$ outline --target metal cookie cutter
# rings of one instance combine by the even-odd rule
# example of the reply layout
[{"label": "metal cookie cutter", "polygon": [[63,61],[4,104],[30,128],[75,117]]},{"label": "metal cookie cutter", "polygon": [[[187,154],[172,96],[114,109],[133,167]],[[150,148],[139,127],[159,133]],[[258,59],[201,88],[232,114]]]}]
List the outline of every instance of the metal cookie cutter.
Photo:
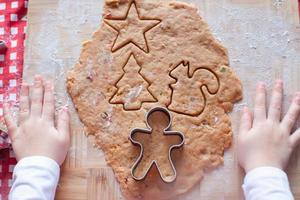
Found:
[{"label": "metal cookie cutter", "polygon": [[[131,174],[134,180],[140,181],[144,180],[149,172],[153,165],[155,165],[157,169],[162,180],[166,183],[170,183],[176,180],[177,174],[176,170],[171,157],[171,153],[173,149],[177,149],[183,146],[185,141],[183,133],[176,131],[170,131],[171,125],[172,120],[170,112],[165,108],[161,107],[156,107],[152,109],[146,114],[146,121],[147,129],[144,129],[136,128],[132,130],[129,136],[129,140],[133,143],[132,144],[140,147],[140,153],[136,161],[132,167],[131,170]],[[174,175],[172,176],[164,177],[157,163],[157,160],[152,160],[149,166],[143,175],[139,177],[135,176],[135,171],[139,164],[142,160],[144,152],[144,148],[142,144],[139,142],[133,139],[133,135],[137,132],[139,132],[147,134],[151,134],[153,129],[151,127],[148,122],[149,118],[153,113],[158,111],[161,112],[168,117],[169,121],[169,123],[166,128],[163,129],[163,134],[166,135],[176,135],[180,137],[181,139],[181,143],[170,146],[168,155],[168,159],[172,168]]]}]

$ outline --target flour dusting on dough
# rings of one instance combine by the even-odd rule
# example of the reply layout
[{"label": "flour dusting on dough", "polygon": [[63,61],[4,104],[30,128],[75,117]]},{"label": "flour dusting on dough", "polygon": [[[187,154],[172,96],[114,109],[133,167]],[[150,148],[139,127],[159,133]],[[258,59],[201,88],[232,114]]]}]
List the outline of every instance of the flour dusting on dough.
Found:
[{"label": "flour dusting on dough", "polygon": [[132,88],[130,88],[128,93],[125,98],[125,104],[129,103],[134,99],[138,97],[143,89],[143,85],[139,85],[139,86]]}]

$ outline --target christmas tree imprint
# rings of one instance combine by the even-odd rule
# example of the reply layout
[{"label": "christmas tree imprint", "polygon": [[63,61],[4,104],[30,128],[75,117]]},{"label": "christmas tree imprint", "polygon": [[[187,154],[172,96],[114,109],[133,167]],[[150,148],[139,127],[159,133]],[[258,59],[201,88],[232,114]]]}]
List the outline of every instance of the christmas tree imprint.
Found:
[{"label": "christmas tree imprint", "polygon": [[104,22],[116,31],[118,32],[117,36],[112,45],[111,51],[114,52],[122,48],[128,44],[132,43],[137,47],[147,53],[149,52],[149,48],[148,43],[146,37],[146,32],[158,25],[162,21],[158,19],[145,18],[141,17],[137,9],[135,1],[132,1],[129,6],[127,12],[123,18],[117,18],[111,19],[107,16]]},{"label": "christmas tree imprint", "polygon": [[144,102],[157,102],[157,100],[152,93],[148,89],[151,84],[141,73],[141,68],[138,64],[134,55],[131,53],[126,63],[122,68],[124,73],[116,83],[115,86],[117,90],[113,95],[109,101],[112,104],[123,104],[124,110],[139,110]]},{"label": "christmas tree imprint", "polygon": [[169,105],[167,106],[169,110],[181,114],[192,116],[198,116],[204,111],[206,104],[206,98],[204,90],[205,87],[209,94],[214,95],[218,92],[220,85],[219,80],[217,76],[214,72],[209,69],[205,68],[199,68],[191,73],[190,68],[189,62],[182,62],[172,70],[169,75],[174,79],[175,79],[175,83],[172,83],[169,85],[172,91]]},{"label": "christmas tree imprint", "polygon": [[132,130],[129,138],[133,144],[140,147],[140,154],[136,161],[131,169],[132,176],[136,180],[142,180],[149,176],[153,177],[156,175],[153,170],[157,169],[159,174],[163,181],[169,183],[175,180],[177,175],[175,167],[172,160],[172,149],[176,149],[181,148],[184,144],[184,135],[180,132],[174,131],[170,131],[171,125],[171,117],[169,112],[164,108],[159,107],[155,107],[148,112],[146,119],[147,129],[143,129],[137,128]]}]

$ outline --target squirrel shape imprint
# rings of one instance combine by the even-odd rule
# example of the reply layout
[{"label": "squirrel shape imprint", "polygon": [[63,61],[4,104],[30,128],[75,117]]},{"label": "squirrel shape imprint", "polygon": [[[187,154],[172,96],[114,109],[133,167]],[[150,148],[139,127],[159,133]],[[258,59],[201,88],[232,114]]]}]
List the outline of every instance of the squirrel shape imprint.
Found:
[{"label": "squirrel shape imprint", "polygon": [[[220,86],[219,81],[215,73],[209,69],[205,68],[198,68],[191,73],[189,62],[182,62],[174,68],[170,73],[170,76],[176,81],[169,85],[172,90],[170,104],[166,107],[170,110],[177,113],[192,116],[199,116],[203,112],[206,105],[206,95],[210,94],[213,95],[217,93]],[[204,88],[206,88],[206,92],[204,92]]]}]

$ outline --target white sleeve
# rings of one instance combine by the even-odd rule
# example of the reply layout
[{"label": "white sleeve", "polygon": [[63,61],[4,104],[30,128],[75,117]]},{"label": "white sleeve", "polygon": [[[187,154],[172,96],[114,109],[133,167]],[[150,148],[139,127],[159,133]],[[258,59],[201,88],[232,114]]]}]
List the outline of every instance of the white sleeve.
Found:
[{"label": "white sleeve", "polygon": [[288,178],[285,172],[277,168],[271,167],[260,167],[252,170],[245,175],[244,181],[243,188],[246,200],[292,200],[294,199],[289,186]]},{"label": "white sleeve", "polygon": [[55,195],[56,187],[58,183],[60,171],[59,165],[53,160],[49,158],[41,156],[33,156],[31,157],[27,157],[20,160],[17,164],[14,169],[13,176],[13,182],[11,190],[9,195],[9,199],[15,200],[16,199],[29,200],[27,199],[34,200],[53,200]]}]

